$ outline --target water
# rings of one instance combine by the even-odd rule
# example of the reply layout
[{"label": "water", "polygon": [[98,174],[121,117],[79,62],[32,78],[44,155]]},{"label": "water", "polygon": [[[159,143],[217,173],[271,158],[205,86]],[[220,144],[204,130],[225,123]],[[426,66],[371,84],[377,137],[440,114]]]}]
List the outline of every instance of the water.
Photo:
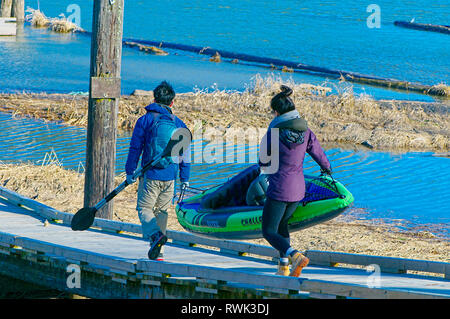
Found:
[{"label": "water", "polygon": [[[203,0],[187,2],[178,0],[165,1],[125,1],[124,37],[136,38],[204,46],[262,56],[298,61],[307,64],[433,85],[441,82],[450,83],[450,43],[448,35],[430,32],[423,32],[394,27],[393,20],[410,20],[414,17],[417,22],[447,24],[450,13],[450,5],[447,0],[425,1],[377,0],[381,12],[381,28],[367,28],[366,18],[371,14],[365,11],[370,2],[313,0],[309,1],[258,1],[236,0],[217,3]],[[88,91],[90,38],[85,36],[56,34],[27,27],[16,39],[0,42],[0,91],[36,91],[57,92]],[[135,89],[152,89],[162,78],[171,81],[178,92],[192,91],[194,87],[242,90],[258,72],[264,75],[271,72],[261,68],[224,63],[216,64],[208,62],[208,58],[185,53],[163,57],[150,56],[133,49],[124,49],[122,78],[124,94],[129,94]],[[355,91],[368,93],[378,98],[393,98],[431,101],[430,97],[417,94],[408,94],[367,86],[355,85]],[[40,0],[40,8],[47,16],[56,17],[62,12],[69,16],[67,9],[73,0],[54,1]],[[81,27],[90,31],[92,20],[92,1],[79,1],[75,4],[81,8]],[[303,74],[278,74],[302,82],[322,84],[327,78]],[[27,6],[38,8],[38,0],[29,0]]]},{"label": "water", "polygon": [[[396,223],[403,219],[402,224],[412,226],[433,224],[443,236],[450,237],[449,229],[450,221],[450,181],[446,173],[450,170],[450,162],[448,158],[434,157],[430,152],[398,154],[394,153],[332,148],[326,149],[326,153],[332,164],[334,172],[333,176],[347,187],[355,197],[354,207],[359,208],[366,212],[358,218],[371,219],[379,218]],[[65,168],[79,170],[84,166],[86,129],[70,127],[55,123],[45,123],[39,120],[19,118],[14,119],[9,115],[0,113],[0,140],[2,144],[0,151],[0,161],[7,163],[30,162],[41,164],[46,154],[54,151]],[[204,189],[223,182],[250,164],[225,163],[197,164],[195,157],[191,175],[191,186]],[[116,174],[123,173],[128,151],[130,135],[126,134],[118,137],[117,148]],[[307,155],[304,166],[306,174],[319,174],[319,168],[311,158]],[[249,160],[258,148],[241,145],[238,152],[244,152]],[[204,141],[194,141],[204,145],[208,143]]]}]

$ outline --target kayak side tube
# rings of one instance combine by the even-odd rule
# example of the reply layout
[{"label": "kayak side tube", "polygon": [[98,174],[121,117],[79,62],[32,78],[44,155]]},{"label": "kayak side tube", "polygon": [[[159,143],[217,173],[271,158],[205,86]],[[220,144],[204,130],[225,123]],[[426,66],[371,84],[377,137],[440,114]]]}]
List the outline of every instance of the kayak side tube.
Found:
[{"label": "kayak side tube", "polygon": [[[223,239],[254,239],[263,237],[261,229],[262,223],[262,214],[263,206],[250,206],[228,207],[217,209],[200,209],[201,198],[217,188],[213,188],[207,192],[197,195],[179,203],[176,207],[176,212],[178,220],[182,227],[188,231],[205,237]],[[289,221],[289,227],[290,231],[296,231],[310,227],[329,220],[335,218],[347,209],[354,201],[353,195],[339,182],[335,182],[336,188],[338,192],[341,196],[329,199],[315,201],[307,203],[300,203],[293,215]]]}]

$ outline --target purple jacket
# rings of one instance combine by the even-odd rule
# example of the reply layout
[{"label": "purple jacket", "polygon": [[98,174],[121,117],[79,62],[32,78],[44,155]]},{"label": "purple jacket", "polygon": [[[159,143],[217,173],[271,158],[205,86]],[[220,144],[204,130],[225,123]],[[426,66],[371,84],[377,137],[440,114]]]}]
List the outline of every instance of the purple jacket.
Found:
[{"label": "purple jacket", "polygon": [[[306,152],[319,164],[322,169],[331,169],[330,164],[314,133],[309,128],[305,131],[301,132],[297,131],[297,139],[290,139],[285,137],[283,133],[283,129],[280,129],[279,150],[279,169],[274,173],[269,175],[269,185],[266,194],[267,197],[275,200],[287,202],[294,202],[302,200],[305,195],[305,182],[303,172],[303,163]],[[270,129],[267,135],[268,147],[270,150]],[[260,165],[264,168],[264,166],[260,161]]]}]

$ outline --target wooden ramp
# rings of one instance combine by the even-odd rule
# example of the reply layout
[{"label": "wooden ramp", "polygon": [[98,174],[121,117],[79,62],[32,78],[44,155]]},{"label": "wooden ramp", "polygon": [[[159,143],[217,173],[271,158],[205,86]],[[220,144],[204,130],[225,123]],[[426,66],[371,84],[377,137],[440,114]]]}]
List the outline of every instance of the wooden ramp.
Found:
[{"label": "wooden ramp", "polygon": [[[164,261],[152,261],[147,259],[148,243],[140,237],[140,225],[97,219],[90,230],[76,233],[70,229],[71,214],[63,213],[0,187],[0,275],[11,277],[51,288],[93,298],[262,298],[266,297],[285,298],[333,298],[340,297],[363,298],[450,298],[450,263],[434,262],[362,255],[311,251],[305,252],[311,260],[311,265],[304,269],[301,278],[275,276],[277,252],[270,247],[235,241],[213,240],[182,232],[168,231],[169,242],[165,245]],[[407,274],[408,269],[444,274],[440,277]],[[370,266],[376,272],[369,272],[363,268],[336,267],[338,263]]]}]

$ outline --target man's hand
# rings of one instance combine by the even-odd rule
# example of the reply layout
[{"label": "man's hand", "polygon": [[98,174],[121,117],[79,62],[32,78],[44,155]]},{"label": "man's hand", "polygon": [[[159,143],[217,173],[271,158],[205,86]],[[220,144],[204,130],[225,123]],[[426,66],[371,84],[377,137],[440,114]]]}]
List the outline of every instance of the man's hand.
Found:
[{"label": "man's hand", "polygon": [[182,193],[188,186],[189,188],[189,182],[185,181],[187,182],[182,182],[180,188]]},{"label": "man's hand", "polygon": [[132,175],[128,175],[126,176],[126,180],[128,184],[129,185],[130,185],[136,182],[136,179],[132,177],[134,176]]}]

